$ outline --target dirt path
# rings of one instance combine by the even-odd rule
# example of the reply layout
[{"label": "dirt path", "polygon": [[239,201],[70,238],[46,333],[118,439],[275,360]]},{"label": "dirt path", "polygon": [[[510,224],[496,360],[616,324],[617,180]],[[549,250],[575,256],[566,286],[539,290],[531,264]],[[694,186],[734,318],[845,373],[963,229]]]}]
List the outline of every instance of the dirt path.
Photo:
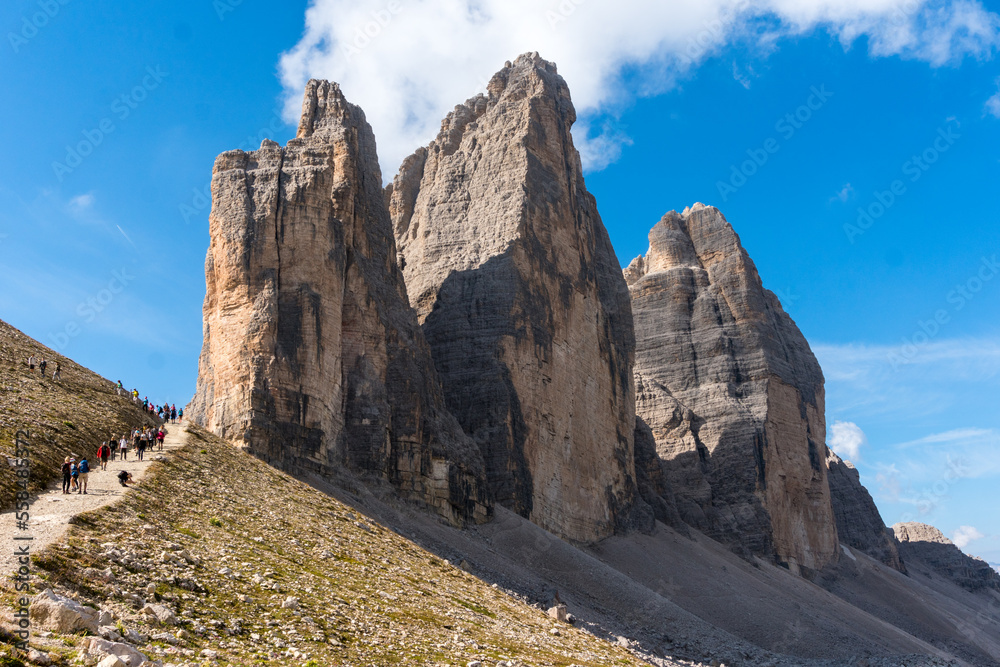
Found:
[{"label": "dirt path", "polygon": [[159,456],[179,447],[185,442],[187,434],[183,424],[166,425],[166,435],[163,451],[146,451],[143,461],[137,461],[134,450],[130,449],[127,461],[117,460],[108,462],[107,470],[101,471],[93,452],[76,452],[77,456],[85,453],[91,465],[87,494],[63,494],[61,488],[61,477],[43,493],[31,500],[27,531],[19,528],[15,511],[7,511],[0,514],[0,569],[0,573],[5,574],[17,568],[15,548],[26,543],[15,538],[31,537],[30,552],[35,554],[61,537],[67,528],[70,517],[82,512],[96,509],[114,502],[127,491],[118,482],[117,475],[122,470],[130,471],[135,482],[140,482],[150,464]]}]

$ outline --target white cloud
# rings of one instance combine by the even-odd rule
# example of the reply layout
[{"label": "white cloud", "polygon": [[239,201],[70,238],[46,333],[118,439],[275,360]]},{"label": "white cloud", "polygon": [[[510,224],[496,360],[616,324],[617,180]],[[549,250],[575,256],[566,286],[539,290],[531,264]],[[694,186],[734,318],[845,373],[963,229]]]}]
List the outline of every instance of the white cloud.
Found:
[{"label": "white cloud", "polygon": [[85,193],[71,198],[68,203],[68,207],[71,212],[75,214],[79,214],[88,210],[93,206],[95,199],[93,193]]},{"label": "white cloud", "polygon": [[[989,58],[998,44],[1000,18],[973,0],[629,0],[614,3],[589,0],[313,0],[305,16],[305,32],[299,43],[281,58],[280,71],[287,95],[286,113],[290,120],[297,117],[303,86],[310,77],[338,80],[349,100],[363,107],[377,135],[383,169],[389,178],[405,156],[434,137],[443,116],[452,106],[484,90],[489,78],[505,62],[524,52],[535,51],[558,64],[569,84],[582,117],[615,109],[636,96],[661,93],[727,43],[739,42],[764,55],[775,48],[782,37],[823,29],[836,36],[846,48],[865,37],[872,56],[896,55],[940,66],[971,57]],[[590,168],[599,167],[613,159],[622,136],[599,134],[589,138],[576,132]],[[621,76],[624,69],[630,72],[627,85]]]},{"label": "white cloud", "polygon": [[861,428],[852,422],[835,421],[830,428],[829,446],[840,456],[855,462],[859,459],[861,447],[867,444],[867,439]]},{"label": "white cloud", "polygon": [[988,114],[996,118],[1000,118],[1000,79],[997,79],[998,91],[991,96],[985,103],[985,109]]},{"label": "white cloud", "polygon": [[835,199],[844,202],[848,201],[855,194],[855,190],[851,184],[852,183],[846,183],[842,189],[838,191],[831,201]]},{"label": "white cloud", "polygon": [[974,541],[986,537],[978,530],[972,526],[961,526],[953,533],[952,540],[958,548],[964,550],[967,545]]}]

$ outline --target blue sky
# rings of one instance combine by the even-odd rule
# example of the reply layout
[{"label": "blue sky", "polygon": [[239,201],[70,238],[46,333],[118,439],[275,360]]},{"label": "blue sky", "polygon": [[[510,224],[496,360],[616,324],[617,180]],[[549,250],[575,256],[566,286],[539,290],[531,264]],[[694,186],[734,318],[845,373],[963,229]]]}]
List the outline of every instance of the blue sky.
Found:
[{"label": "blue sky", "polygon": [[581,116],[574,133],[588,164],[588,179],[622,263],[647,250],[646,233],[666,211],[699,201],[718,206],[733,224],[762,274],[807,336],[825,369],[831,442],[856,463],[888,523],[908,518],[933,523],[974,552],[1000,564],[1000,412],[1000,283],[997,184],[1000,174],[999,7],[990,3],[874,0],[751,3],[747,1],[599,3],[595,0],[480,2],[473,11],[458,0],[321,0],[308,11],[303,1],[268,6],[258,0],[204,0],[138,7],[103,1],[8,0],[1,11],[0,128],[5,158],[0,164],[0,318],[110,378],[138,388],[154,400],[186,403],[193,392],[200,346],[208,208],[205,192],[215,155],[230,148],[256,148],[264,136],[283,142],[291,138],[303,80],[313,75],[340,80],[350,100],[362,104],[377,133],[385,178],[390,179],[402,157],[432,137],[447,109],[479,91],[504,61],[530,49],[556,61],[570,84]]}]

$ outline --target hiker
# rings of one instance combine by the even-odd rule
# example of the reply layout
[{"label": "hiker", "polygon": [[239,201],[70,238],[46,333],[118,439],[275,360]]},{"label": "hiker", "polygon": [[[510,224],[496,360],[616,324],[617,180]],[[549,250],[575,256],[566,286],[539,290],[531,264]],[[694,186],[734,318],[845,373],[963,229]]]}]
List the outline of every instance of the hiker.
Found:
[{"label": "hiker", "polygon": [[122,486],[127,488],[130,482],[134,483],[132,477],[131,473],[123,470],[118,473],[118,479],[121,485]]},{"label": "hiker", "polygon": [[148,445],[148,435],[144,434],[140,441],[136,451],[138,461],[143,461],[144,453]]},{"label": "hiker", "polygon": [[127,461],[128,443],[127,439],[123,436],[119,444],[119,453],[122,461]]},{"label": "hiker", "polygon": [[138,404],[138,398],[139,394],[137,389],[134,388],[132,391],[132,395],[133,403]]},{"label": "hiker", "polygon": [[178,412],[178,418],[181,422],[183,419],[183,413],[184,415],[183,406]]},{"label": "hiker", "polygon": [[36,359],[33,354],[28,357],[28,361],[29,369],[32,373],[34,370],[35,366],[37,362]]},{"label": "hiker", "polygon": [[79,480],[78,485],[79,489],[78,493],[87,494],[88,480],[90,470],[88,461],[85,456],[81,458],[78,467],[78,474]]},{"label": "hiker", "polygon": [[176,423],[177,413],[176,407],[171,407],[170,410],[170,422],[172,423]]},{"label": "hiker", "polygon": [[162,406],[158,406],[157,413],[157,418],[161,420],[163,419],[163,408]]},{"label": "hiker", "polygon": [[71,467],[71,477],[72,483],[71,482],[70,492],[79,490],[79,484],[78,480],[79,474],[79,468],[76,462],[75,458],[71,457],[70,461]]},{"label": "hiker", "polygon": [[41,375],[44,379],[47,365],[46,359],[42,358],[39,365]]},{"label": "hiker", "polygon": [[52,377],[53,380],[61,380],[61,363],[57,360],[55,370]]},{"label": "hiker", "polygon": [[120,380],[117,382],[116,391],[117,395],[122,395],[125,391],[122,383]]},{"label": "hiker", "polygon": [[112,448],[112,461],[116,460],[117,452],[122,448],[127,446],[127,440],[124,434],[117,442],[113,443]]},{"label": "hiker", "polygon": [[163,451],[163,445],[165,437],[165,433],[162,427],[158,431],[156,435],[156,439],[158,443],[158,447],[159,451]]},{"label": "hiker", "polygon": [[62,477],[63,475],[62,490],[63,494],[68,494],[69,492],[71,480],[71,459],[67,455],[61,467]]},{"label": "hiker", "polygon": [[[109,446],[109,442],[102,442],[102,444],[98,450],[97,455],[100,462],[101,468],[102,471],[107,469],[108,461],[111,455],[111,447]],[[114,443],[113,439],[110,443]]]}]

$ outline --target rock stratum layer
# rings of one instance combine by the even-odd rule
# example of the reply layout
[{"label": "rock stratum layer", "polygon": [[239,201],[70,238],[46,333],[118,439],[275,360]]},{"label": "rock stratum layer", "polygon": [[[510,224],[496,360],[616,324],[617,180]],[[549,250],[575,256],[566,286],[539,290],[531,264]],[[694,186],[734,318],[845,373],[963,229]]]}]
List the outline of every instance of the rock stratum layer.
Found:
[{"label": "rock stratum layer", "polygon": [[683,521],[741,552],[775,557],[796,571],[801,567],[819,569],[836,558],[839,545],[825,466],[824,375],[803,336],[772,293],[764,289],[755,267],[730,225],[717,209],[698,204],[683,213],[670,212],[651,230],[649,254],[636,258],[624,272],[631,294],[637,344],[635,372],[637,414],[650,428]]},{"label": "rock stratum layer", "polygon": [[982,559],[965,554],[936,528],[926,524],[910,522],[894,524],[893,530],[899,545],[899,549],[906,562],[921,561],[933,570],[958,584],[968,590],[975,592],[989,590],[1000,592],[1000,574]]},{"label": "rock stratum layer", "polygon": [[500,502],[556,534],[585,543],[599,539],[638,519],[636,507],[646,508],[637,498],[633,453],[634,401],[632,378],[634,340],[628,291],[593,197],[586,191],[579,157],[569,132],[576,116],[566,84],[552,64],[531,53],[509,63],[489,82],[488,93],[469,100],[448,115],[436,140],[404,161],[400,172],[386,192],[409,295],[429,343],[449,408],[483,452],[491,489]]},{"label": "rock stratum layer", "polygon": [[852,463],[843,460],[828,448],[826,452],[826,462],[832,503],[840,542],[861,551],[895,569],[902,572],[906,571],[900,556],[893,531],[886,526],[870,494],[860,481],[860,475]]},{"label": "rock stratum layer", "polygon": [[309,81],[297,135],[285,148],[265,139],[259,151],[228,151],[217,158],[212,179],[211,243],[206,263],[207,294],[204,306],[204,341],[197,392],[190,407],[191,417],[223,437],[243,443],[253,454],[290,471],[332,474],[344,467],[386,477],[408,496],[426,502],[451,519],[483,519],[491,512],[481,455],[445,407],[426,343],[409,304],[396,256],[390,218],[384,202],[374,136],[360,109],[348,103],[335,83]]}]

